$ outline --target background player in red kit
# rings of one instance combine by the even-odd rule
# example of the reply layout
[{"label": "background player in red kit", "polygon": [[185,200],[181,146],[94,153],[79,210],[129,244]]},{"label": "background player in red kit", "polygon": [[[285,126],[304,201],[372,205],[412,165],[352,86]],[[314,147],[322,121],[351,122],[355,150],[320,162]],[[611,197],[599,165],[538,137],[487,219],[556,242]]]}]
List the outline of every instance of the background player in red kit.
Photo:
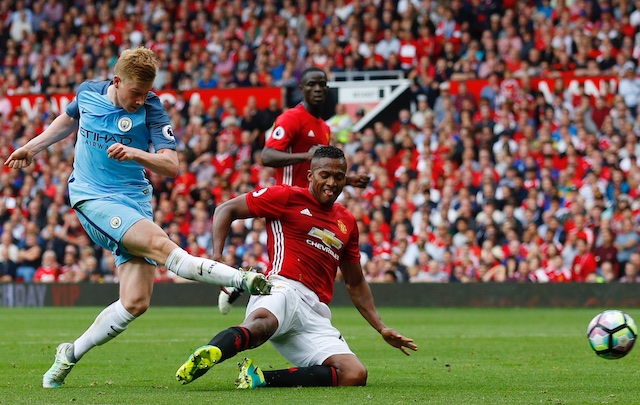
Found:
[{"label": "background player in red kit", "polygon": [[374,303],[370,288],[363,276],[358,245],[359,234],[355,219],[345,207],[335,202],[346,184],[347,163],[342,150],[331,146],[322,146],[315,151],[307,176],[309,183],[308,188],[279,185],[241,195],[224,203],[216,208],[213,221],[214,259],[220,259],[231,223],[239,218],[262,217],[267,219],[269,264],[267,275],[273,284],[272,295],[250,299],[244,322],[239,326],[229,328],[217,334],[208,344],[197,349],[177,371],[176,378],[186,384],[201,376],[212,366],[234,356],[241,351],[258,346],[268,341],[297,368],[284,370],[262,371],[248,359],[243,360],[236,385],[241,388],[300,386],[346,386],[366,384],[367,370],[349,348],[339,332],[331,323],[331,312],[328,305],[333,296],[335,276],[339,265],[351,300],[362,315],[382,336],[385,341],[408,355],[407,349],[418,350],[413,340],[403,336],[383,323]]},{"label": "background player in red kit", "polygon": [[[331,140],[331,129],[321,117],[321,113],[328,94],[327,75],[321,68],[311,67],[303,71],[300,82],[300,88],[303,95],[303,101],[295,107],[288,110],[276,118],[272,132],[261,153],[262,165],[276,168],[276,184],[282,184],[303,187],[307,188],[308,182],[307,174],[314,151],[320,146],[329,145]],[[220,292],[218,299],[218,307],[221,313],[225,314],[229,312],[234,301],[240,297],[244,292],[241,288],[227,287]],[[347,184],[356,187],[362,188],[366,187],[370,180],[369,175],[359,174],[347,175]]]},{"label": "background player in red kit", "polygon": [[[303,97],[303,101],[295,107],[288,110],[279,116],[274,123],[273,130],[261,153],[262,165],[276,168],[276,184],[283,184],[304,187],[308,184],[307,174],[314,151],[319,146],[325,146],[330,144],[331,136],[331,129],[321,117],[321,113],[328,94],[327,75],[323,70],[316,67],[312,67],[303,71],[300,82],[300,87]],[[370,179],[368,175],[355,175],[347,177],[347,184],[362,188],[366,187]]]}]

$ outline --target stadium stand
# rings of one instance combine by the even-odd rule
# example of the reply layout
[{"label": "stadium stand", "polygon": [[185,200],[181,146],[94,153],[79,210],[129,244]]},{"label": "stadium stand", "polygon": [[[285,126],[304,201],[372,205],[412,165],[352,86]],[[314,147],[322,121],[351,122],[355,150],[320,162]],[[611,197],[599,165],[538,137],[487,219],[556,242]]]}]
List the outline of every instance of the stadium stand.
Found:
[{"label": "stadium stand", "polygon": [[[354,130],[341,133],[336,141],[343,144],[353,170],[369,173],[374,181],[364,190],[346,188],[342,201],[357,217],[360,228],[363,266],[369,282],[638,282],[640,265],[640,185],[639,102],[640,12],[638,2],[581,0],[509,0],[495,1],[367,0],[165,1],[20,0],[0,3],[0,154],[3,159],[46,127],[59,111],[61,97],[71,97],[82,80],[107,80],[118,53],[128,47],[147,46],[158,54],[157,91],[173,95],[165,99],[179,143],[182,165],[178,178],[168,180],[151,174],[157,222],[188,252],[203,256],[210,250],[209,224],[215,205],[237,194],[272,184],[272,170],[261,166],[258,158],[267,130],[281,111],[301,101],[296,79],[304,68],[318,65],[339,81],[366,80],[377,73],[397,73],[410,81],[410,100],[392,116],[382,116],[362,128],[356,124],[367,112],[357,108],[350,116]],[[41,282],[113,282],[118,276],[108,252],[97,251],[82,230],[67,200],[66,183],[72,168],[74,138],[69,138],[39,155],[35,164],[21,172],[3,168],[0,179],[0,261],[1,281],[28,281],[37,273]],[[225,260],[230,264],[266,268],[264,222],[257,220],[234,225]],[[285,88],[285,98],[249,99],[237,105],[229,98],[215,98],[198,103],[184,97],[196,90]],[[159,267],[156,282],[181,282]]]}]

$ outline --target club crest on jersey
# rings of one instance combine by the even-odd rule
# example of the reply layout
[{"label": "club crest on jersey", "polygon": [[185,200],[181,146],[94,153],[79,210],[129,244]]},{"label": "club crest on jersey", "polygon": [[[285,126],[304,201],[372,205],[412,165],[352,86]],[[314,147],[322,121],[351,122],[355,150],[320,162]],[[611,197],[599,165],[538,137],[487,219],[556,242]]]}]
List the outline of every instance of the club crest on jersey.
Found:
[{"label": "club crest on jersey", "polygon": [[338,219],[337,224],[340,230],[343,234],[346,234],[347,232],[347,228],[345,224],[340,220],[339,221]]},{"label": "club crest on jersey", "polygon": [[117,216],[115,216],[110,219],[110,226],[115,229],[119,228],[121,226],[122,222],[121,218]]},{"label": "club crest on jersey", "polygon": [[165,138],[171,141],[173,141],[175,140],[173,131],[171,125],[165,125],[162,129],[162,133]]},{"label": "club crest on jersey", "polygon": [[118,129],[123,132],[128,132],[132,129],[133,123],[133,122],[131,118],[127,116],[123,116],[118,120],[117,125]]}]

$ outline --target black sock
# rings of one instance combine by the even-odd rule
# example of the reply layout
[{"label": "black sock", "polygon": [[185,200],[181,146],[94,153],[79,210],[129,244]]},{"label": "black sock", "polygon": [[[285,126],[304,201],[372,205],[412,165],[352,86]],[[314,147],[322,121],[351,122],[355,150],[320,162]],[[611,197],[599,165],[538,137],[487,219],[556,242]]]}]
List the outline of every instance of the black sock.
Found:
[{"label": "black sock", "polygon": [[237,326],[235,327],[231,327],[217,334],[209,343],[210,345],[218,347],[222,353],[221,362],[236,355],[238,353],[247,349],[251,340],[251,332],[243,327]]},{"label": "black sock", "polygon": [[337,373],[336,368],[328,366],[318,365],[309,367],[293,368],[269,371],[263,371],[267,387],[293,387],[338,386]]}]

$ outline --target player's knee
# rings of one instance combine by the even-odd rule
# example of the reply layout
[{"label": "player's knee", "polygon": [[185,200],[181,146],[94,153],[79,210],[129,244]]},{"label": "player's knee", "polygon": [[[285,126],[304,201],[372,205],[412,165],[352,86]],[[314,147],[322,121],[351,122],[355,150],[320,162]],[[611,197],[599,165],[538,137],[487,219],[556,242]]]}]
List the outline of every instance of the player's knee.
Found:
[{"label": "player's knee", "polygon": [[251,331],[251,347],[256,347],[268,341],[275,332],[277,330],[278,324],[277,318],[269,312],[263,309],[258,309],[249,316],[242,325]]},{"label": "player's knee", "polygon": [[367,369],[361,364],[353,365],[347,368],[342,369],[338,371],[338,384],[341,386],[365,386],[367,381],[368,373]]},{"label": "player's knee", "polygon": [[175,247],[175,244],[169,238],[164,235],[154,235],[149,242],[150,251],[165,254],[166,252],[167,256]]},{"label": "player's knee", "polygon": [[149,307],[150,303],[150,299],[143,297],[134,297],[123,301],[123,305],[128,312],[135,317],[139,317],[140,315],[144,314]]}]

